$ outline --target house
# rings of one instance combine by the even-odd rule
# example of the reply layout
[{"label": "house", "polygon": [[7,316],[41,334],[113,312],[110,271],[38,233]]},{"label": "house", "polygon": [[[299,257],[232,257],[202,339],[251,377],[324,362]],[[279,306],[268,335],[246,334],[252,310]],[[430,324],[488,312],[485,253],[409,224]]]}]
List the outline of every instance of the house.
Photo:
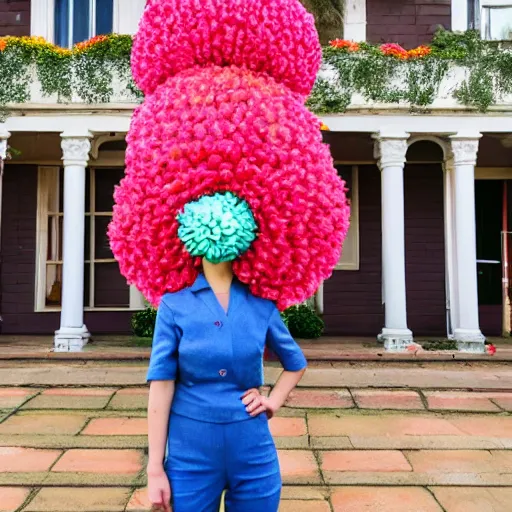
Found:
[{"label": "house", "polygon": [[[340,173],[348,185],[352,206],[351,228],[338,267],[316,294],[317,307],[324,317],[328,335],[380,336],[388,350],[403,350],[414,336],[452,337],[463,351],[483,352],[485,336],[511,331],[508,278],[509,225],[512,221],[512,190],[507,186],[512,175],[512,91],[495,77],[467,71],[479,59],[429,60],[429,68],[414,60],[411,64],[368,60],[380,72],[389,72],[381,78],[360,66],[358,80],[352,82],[354,65],[366,58],[353,45],[346,52],[340,41],[341,53],[326,61],[313,102],[329,130],[324,134]],[[112,42],[118,65],[87,54],[76,69],[65,68],[67,49],[94,36],[110,33],[134,34],[145,0],[6,0],[0,6],[0,35],[40,36],[62,48],[41,65],[23,60],[22,53],[0,54],[0,112],[7,112],[0,137],[11,149],[11,158],[4,161],[2,188],[0,295],[1,332],[5,334],[55,334],[55,350],[81,350],[91,333],[128,333],[132,313],[144,307],[144,300],[138,290],[126,284],[109,249],[106,231],[112,212],[112,191],[123,175],[125,140],[132,112],[139,99],[128,82],[124,38]],[[359,43],[397,43],[409,49],[428,43],[439,27],[454,31],[480,30],[483,39],[498,41],[512,38],[512,0],[345,0],[343,21],[332,15],[323,38],[339,30],[338,38]],[[494,49],[486,56],[511,54],[505,47],[488,43],[483,46]],[[107,44],[100,38],[81,46],[85,51],[96,43]],[[45,45],[40,39],[26,45]],[[322,17],[317,13],[319,27],[322,34]]]}]

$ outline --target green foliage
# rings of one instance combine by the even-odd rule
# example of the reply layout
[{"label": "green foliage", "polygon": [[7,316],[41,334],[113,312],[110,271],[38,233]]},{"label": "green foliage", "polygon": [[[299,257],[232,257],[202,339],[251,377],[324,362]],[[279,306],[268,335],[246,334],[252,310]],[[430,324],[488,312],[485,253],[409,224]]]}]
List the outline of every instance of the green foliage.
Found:
[{"label": "green foliage", "polygon": [[404,60],[388,55],[384,55],[378,46],[361,43],[359,51],[351,51],[347,48],[334,48],[330,46],[324,48],[324,73],[320,75],[307,104],[316,113],[343,113],[350,104],[355,93],[361,94],[366,101],[378,103],[406,103],[414,110],[424,109],[433,103],[443,80],[452,67],[459,66],[467,70],[465,76],[453,92],[453,96],[460,103],[484,112],[502,96],[512,92],[512,52],[503,49],[495,43],[482,40],[478,32],[454,33],[442,30],[437,32],[430,46],[431,53],[423,57]]},{"label": "green foliage", "polygon": [[131,76],[130,63],[130,56],[132,45],[132,36],[112,34],[93,44],[74,47],[72,51],[56,47],[38,38],[21,38],[7,37],[3,42],[5,47],[0,53],[0,109],[6,110],[5,106],[10,103],[24,103],[30,101],[30,88],[35,70],[44,96],[57,95],[58,102],[66,103],[77,97],[87,103],[108,103],[111,99],[114,91],[112,85],[116,77],[125,88],[126,98],[141,98],[142,94],[136,87]]},{"label": "green foliage", "polygon": [[293,337],[305,339],[316,339],[322,336],[325,327],[323,321],[309,305],[301,304],[302,305],[293,306],[284,311],[281,315],[284,321]]},{"label": "green foliage", "polygon": [[438,340],[432,340],[421,342],[420,343],[423,349],[427,351],[457,351],[458,349],[457,343],[455,340],[443,339]]},{"label": "green foliage", "polygon": [[147,307],[145,310],[139,311],[133,314],[131,321],[131,325],[133,332],[137,337],[142,338],[152,338],[154,333],[156,318],[157,310],[151,307]]},{"label": "green foliage", "polygon": [[[359,94],[368,102],[409,105],[413,110],[426,109],[434,101],[442,81],[454,66],[467,70],[453,92],[454,98],[462,104],[481,111],[486,111],[504,95],[512,93],[512,51],[501,47],[498,43],[483,41],[477,31],[454,33],[442,30],[435,35],[430,46],[431,53],[425,56],[403,60],[395,56],[384,55],[378,46],[361,43],[357,52],[347,48],[323,47],[324,71],[320,75],[306,105],[317,114],[343,113],[352,102],[354,94]],[[36,37],[12,37],[0,38],[0,120],[6,116],[8,104],[30,102],[30,89],[36,73],[44,96],[56,95],[59,102],[66,103],[77,97],[87,103],[109,103],[113,98],[115,82],[119,82],[125,99],[136,100],[143,97],[133,81],[130,68],[132,36],[111,34],[77,46],[72,50],[59,48]],[[310,0],[311,6],[318,10],[317,17],[334,22],[338,20],[340,0]]]}]

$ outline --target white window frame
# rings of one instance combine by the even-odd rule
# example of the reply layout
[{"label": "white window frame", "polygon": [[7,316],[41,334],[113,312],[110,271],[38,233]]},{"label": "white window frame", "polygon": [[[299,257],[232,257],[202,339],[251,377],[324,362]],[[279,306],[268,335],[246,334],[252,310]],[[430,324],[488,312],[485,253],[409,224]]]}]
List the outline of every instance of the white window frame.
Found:
[{"label": "white window frame", "polygon": [[[60,171],[60,166],[40,166],[38,170],[38,183],[37,204],[36,241],[35,304],[35,312],[53,312],[62,310],[60,306],[46,306],[47,280],[47,264],[61,265],[63,260],[47,261],[48,245],[48,216],[63,217],[64,213],[50,212],[48,208],[50,185],[56,183],[59,187]],[[117,311],[137,311],[145,308],[144,298],[135,286],[130,286],[129,295],[129,307],[84,307],[84,311],[96,311],[100,312]],[[116,259],[94,259],[95,241],[94,222],[90,222],[90,232],[85,234],[90,237],[90,256],[85,265],[90,265],[89,284],[89,304],[94,303],[94,263],[115,263]],[[101,172],[101,168],[92,167],[90,177],[91,214],[86,216],[111,216],[112,212],[96,212],[94,207],[95,189],[95,178],[96,172]]]},{"label": "white window frame", "polygon": [[[345,248],[349,243],[351,246],[351,252],[343,251],[340,259],[334,270],[357,271],[360,269],[360,240],[359,217],[359,165],[352,165],[351,211],[350,216],[350,226],[344,244]],[[335,165],[346,165],[340,162],[335,162]]]},{"label": "white window frame", "polygon": [[479,5],[480,12],[478,13],[480,21],[480,26],[482,38],[487,40],[491,40],[488,36],[490,36],[490,28],[488,20],[486,14],[486,8],[492,7],[493,8],[512,8],[512,0],[480,0]]},{"label": "white window frame", "polygon": [[[469,29],[468,10],[468,0],[451,0],[451,17],[452,21],[451,28],[454,31],[465,31]],[[483,14],[483,9],[486,7],[505,7],[512,6],[512,0],[475,0],[475,6],[477,22],[477,28],[479,27],[484,38],[485,36],[486,25]]]},{"label": "white window frame", "polygon": [[[114,0],[113,9],[113,33],[126,34],[135,34],[138,27],[138,23],[144,9],[146,0]],[[47,41],[53,43],[55,40],[55,24],[54,20],[55,14],[55,0],[31,0],[31,35],[44,37]]]}]

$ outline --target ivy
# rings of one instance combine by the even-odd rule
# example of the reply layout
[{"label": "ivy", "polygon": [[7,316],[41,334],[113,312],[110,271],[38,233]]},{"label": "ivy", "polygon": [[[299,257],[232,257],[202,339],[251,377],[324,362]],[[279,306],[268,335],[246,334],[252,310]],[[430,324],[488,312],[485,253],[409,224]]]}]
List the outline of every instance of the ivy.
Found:
[{"label": "ivy", "polygon": [[132,36],[112,34],[108,36],[99,36],[78,45],[71,50],[59,48],[38,37],[10,37],[0,38],[0,111],[6,112],[6,105],[10,103],[24,103],[30,101],[30,88],[35,77],[34,70],[39,81],[43,96],[57,95],[57,101],[61,103],[70,103],[75,96],[87,103],[108,103],[114,95],[114,84],[118,84],[123,95],[128,99],[139,100],[142,96],[131,78],[130,59]]},{"label": "ivy", "polygon": [[504,95],[512,92],[512,52],[504,49],[494,42],[483,41],[477,31],[454,33],[442,30],[436,33],[430,46],[425,48],[408,58],[408,52],[396,45],[387,55],[380,46],[344,42],[324,48],[322,69],[307,105],[314,111],[320,113],[343,113],[352,102],[354,94],[359,94],[368,102],[390,104],[408,104],[412,110],[424,110],[434,102],[441,85],[451,68],[457,66],[466,70],[465,76],[453,91],[453,97],[462,104],[484,112]]},{"label": "ivy", "polygon": [[[317,114],[342,113],[360,97],[367,103],[407,105],[413,110],[425,111],[434,102],[443,81],[454,67],[465,70],[453,92],[453,96],[459,103],[484,112],[497,103],[504,95],[512,93],[512,51],[502,48],[499,44],[482,40],[476,31],[461,33],[438,31],[430,46],[407,51],[397,45],[380,46],[340,41],[338,45],[330,45],[323,48],[323,67],[306,105]],[[111,34],[107,36],[99,36],[75,46],[72,50],[59,48],[38,37],[0,37],[0,119],[7,115],[7,104],[30,102],[32,85],[37,77],[43,96],[55,96],[60,103],[69,103],[75,98],[90,104],[107,103],[120,95],[127,101],[140,101],[143,96],[133,81],[130,68],[132,36]]]}]

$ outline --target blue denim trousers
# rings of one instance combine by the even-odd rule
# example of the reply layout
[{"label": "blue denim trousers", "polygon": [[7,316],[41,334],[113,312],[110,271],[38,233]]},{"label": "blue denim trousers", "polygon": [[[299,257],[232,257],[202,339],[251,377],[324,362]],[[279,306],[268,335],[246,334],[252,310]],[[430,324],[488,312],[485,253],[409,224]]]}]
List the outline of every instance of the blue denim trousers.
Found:
[{"label": "blue denim trousers", "polygon": [[230,423],[212,423],[195,420],[171,413],[165,469],[171,483],[173,512],[218,512],[223,491],[225,490],[225,504],[226,512],[278,512],[281,489],[281,478],[275,445],[269,430],[268,421],[265,414],[247,420]]}]

